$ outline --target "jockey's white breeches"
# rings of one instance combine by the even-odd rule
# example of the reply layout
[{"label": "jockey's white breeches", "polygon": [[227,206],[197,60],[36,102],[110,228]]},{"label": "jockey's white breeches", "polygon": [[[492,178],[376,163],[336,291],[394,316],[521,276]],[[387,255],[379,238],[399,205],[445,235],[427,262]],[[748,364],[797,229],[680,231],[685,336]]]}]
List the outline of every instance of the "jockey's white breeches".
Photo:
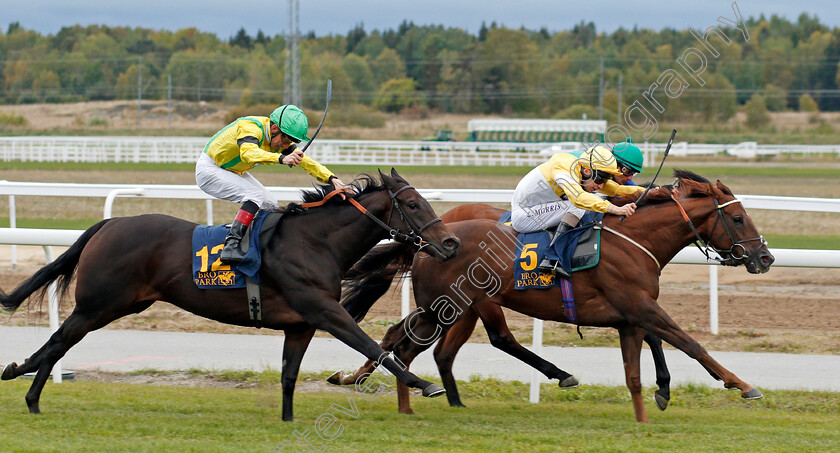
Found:
[{"label": "jockey's white breeches", "polygon": [[557,226],[565,214],[571,214],[580,219],[587,211],[575,206],[569,201],[559,198],[547,181],[538,167],[528,173],[518,184],[514,192],[511,206],[512,210],[512,227],[519,232],[526,233],[538,231],[548,228]]},{"label": "jockey's white breeches", "polygon": [[197,161],[195,173],[198,187],[211,196],[241,204],[247,201],[251,201],[257,204],[261,210],[276,210],[279,206],[275,198],[258,180],[248,173],[239,174],[220,168],[209,155],[202,153]]}]

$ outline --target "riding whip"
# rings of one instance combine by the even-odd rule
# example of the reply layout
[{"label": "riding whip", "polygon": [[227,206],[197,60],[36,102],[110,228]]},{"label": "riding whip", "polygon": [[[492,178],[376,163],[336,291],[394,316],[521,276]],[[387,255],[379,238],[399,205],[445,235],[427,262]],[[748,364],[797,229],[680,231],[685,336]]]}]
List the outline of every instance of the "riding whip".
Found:
[{"label": "riding whip", "polygon": [[[315,139],[322,127],[324,123],[326,118],[331,97],[332,84],[332,80],[328,78],[327,84],[325,109],[321,120],[316,130],[310,139],[301,151],[304,154],[308,148]],[[294,151],[294,147],[290,147],[282,153],[284,156],[289,154]],[[289,164],[290,169],[293,165]]]},{"label": "riding whip", "polygon": [[[663,158],[657,171],[653,179],[640,197],[635,201],[637,207],[643,199],[653,186],[655,181],[659,174],[664,164],[665,159],[667,158],[677,132],[676,129],[673,129],[669,140],[666,146]],[[622,216],[619,221],[623,221],[626,216]]]}]

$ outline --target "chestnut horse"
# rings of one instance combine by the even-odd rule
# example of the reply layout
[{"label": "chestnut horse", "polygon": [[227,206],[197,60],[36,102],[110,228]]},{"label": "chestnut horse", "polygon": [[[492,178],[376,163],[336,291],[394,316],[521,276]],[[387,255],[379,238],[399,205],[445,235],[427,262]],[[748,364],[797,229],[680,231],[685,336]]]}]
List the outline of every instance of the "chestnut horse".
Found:
[{"label": "chestnut horse", "polygon": [[[762,398],[762,393],[720,365],[703,348],[675,323],[657,303],[660,269],[686,246],[694,242],[703,243],[706,254],[711,249],[719,255],[724,265],[744,265],[749,273],[767,273],[774,259],[751,219],[728,188],[719,182],[715,184],[691,172],[679,170],[674,172],[679,181],[676,187],[664,187],[650,192],[645,204],[634,215],[620,222],[618,217],[608,216],[604,219],[599,266],[572,274],[578,321],[582,325],[616,328],[619,333],[627,386],[630,392],[637,421],[647,422],[647,415],[642,401],[639,359],[644,334],[647,330],[697,360],[716,380],[722,380],[726,388],[738,388],[745,399]],[[415,258],[410,268],[417,307],[405,320],[390,329],[389,335],[401,335],[391,349],[407,365],[456,322],[474,303],[491,302],[540,319],[567,322],[559,288],[536,291],[521,291],[514,289],[512,265],[516,238],[513,229],[489,220],[471,220],[448,225],[460,239],[462,245],[457,257],[445,263],[436,264],[427,259]],[[375,300],[353,299],[343,304],[355,318],[368,310]],[[398,394],[407,408],[408,389],[398,384]]]},{"label": "chestnut horse", "polygon": [[[376,359],[409,387],[422,389],[424,396],[438,396],[444,392],[440,386],[418,378],[393,361],[355,322],[339,303],[342,275],[377,242],[389,236],[416,244],[443,262],[455,256],[459,241],[440,220],[426,200],[392,169],[391,176],[380,174],[382,183],[367,176],[352,182],[358,194],[346,202],[327,194],[331,186],[325,185],[303,194],[304,202],[326,201],[322,206],[307,208],[291,203],[263,252],[260,272],[263,327],[285,331],[282,374],[283,420],[292,420],[293,394],[301,360],[316,329],[325,330],[369,359]],[[13,379],[31,371],[38,372],[25,398],[30,413],[39,413],[40,394],[54,364],[88,333],[124,316],[145,310],[158,300],[165,301],[203,317],[235,325],[252,326],[245,289],[198,289],[192,277],[191,239],[196,224],[164,215],[143,215],[105,220],[88,229],[66,252],[25,281],[10,294],[0,293],[0,303],[5,310],[15,311],[32,293],[57,280],[63,294],[76,274],[75,309],[47,342],[21,365],[10,363],[2,371],[2,380]]]},{"label": "chestnut horse", "polygon": [[[478,300],[472,303],[467,311],[445,332],[440,335],[434,355],[450,406],[463,407],[452,370],[456,355],[472,334],[479,319],[481,319],[492,345],[531,366],[550,379],[557,379],[559,388],[570,388],[578,384],[575,378],[521,345],[514,337],[507,324],[501,306],[491,302]],[[341,300],[348,301],[358,297],[378,299],[388,291],[392,282],[401,272],[404,263],[410,263],[415,251],[408,245],[394,242],[377,246],[359,263],[349,270],[345,278],[345,288]],[[654,401],[660,410],[666,409],[670,399],[670,378],[660,338],[646,332],[644,340],[650,347],[655,366],[657,389],[654,394]],[[477,203],[461,205],[440,216],[444,223],[478,219],[498,220],[507,210],[485,204]],[[363,382],[365,377],[375,369],[376,362],[370,360],[352,374],[346,374],[340,371],[329,377],[328,382],[337,385],[348,385]],[[381,265],[385,255],[392,255],[387,272],[366,272],[362,267],[371,260]],[[381,348],[390,349],[395,342],[401,339],[400,331],[395,329],[380,342]],[[400,413],[412,414],[411,408],[400,406]],[[374,285],[373,278],[380,278],[379,282]]]}]

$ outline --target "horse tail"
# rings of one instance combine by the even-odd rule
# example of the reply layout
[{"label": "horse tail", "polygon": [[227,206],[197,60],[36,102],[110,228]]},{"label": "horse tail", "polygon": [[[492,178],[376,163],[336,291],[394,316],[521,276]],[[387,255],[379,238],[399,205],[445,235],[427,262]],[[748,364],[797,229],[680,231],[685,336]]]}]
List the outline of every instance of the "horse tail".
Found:
[{"label": "horse tail", "polygon": [[388,291],[392,282],[396,277],[409,269],[413,261],[414,249],[409,245],[394,242],[375,247],[357,262],[346,274],[342,282],[343,290],[342,299],[342,305],[357,322],[361,321],[374,303]]},{"label": "horse tail", "polygon": [[14,312],[32,294],[40,290],[38,297],[43,297],[48,285],[54,281],[58,282],[58,292],[62,297],[68,289],[81,254],[88,241],[111,219],[105,219],[86,230],[69,249],[52,262],[40,269],[31,277],[19,285],[15,290],[8,294],[0,289],[0,305],[5,311]]}]

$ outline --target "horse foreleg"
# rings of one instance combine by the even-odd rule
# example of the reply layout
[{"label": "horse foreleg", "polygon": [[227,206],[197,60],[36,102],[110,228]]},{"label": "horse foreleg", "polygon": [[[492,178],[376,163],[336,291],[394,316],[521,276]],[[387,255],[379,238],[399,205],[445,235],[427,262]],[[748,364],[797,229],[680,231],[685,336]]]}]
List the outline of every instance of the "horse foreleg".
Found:
[{"label": "horse foreleg", "polygon": [[640,355],[642,339],[645,330],[632,326],[623,326],[618,328],[620,339],[620,343],[625,373],[626,384],[630,392],[634,410],[637,422],[648,422],[646,411],[644,407],[642,395],[642,388],[640,374]]},{"label": "horse foreleg", "polygon": [[649,332],[645,331],[644,340],[649,346],[654,362],[656,374],[656,381],[658,388],[655,392],[654,399],[658,408],[663,411],[666,409],[670,399],[670,383],[671,377],[665,359],[664,352],[662,346],[662,340]]},{"label": "horse foreleg", "polygon": [[685,353],[690,357],[696,360],[714,377],[724,382],[724,386],[729,389],[736,388],[741,390],[741,396],[745,399],[757,399],[763,397],[762,393],[751,385],[741,380],[733,373],[728,370],[711,357],[705,349],[677,325],[651,298],[648,305],[652,311],[641,312],[637,324]]},{"label": "horse foreleg", "polygon": [[[336,372],[327,379],[327,382],[334,385],[351,385],[362,384],[370,374],[375,370],[377,363],[373,360],[368,360],[361,367],[351,374],[346,374],[342,371]],[[391,351],[394,344],[402,339],[405,335],[403,324],[404,320],[401,320],[400,322],[390,327],[379,344],[382,349],[386,351]]]},{"label": "horse foreleg", "polygon": [[293,395],[302,359],[315,332],[314,328],[307,328],[299,330],[286,330],[283,349],[283,364],[281,374],[282,398],[282,421],[293,421]]},{"label": "horse foreleg", "polygon": [[422,389],[424,396],[431,397],[439,396],[445,393],[444,389],[436,384],[426,381],[407,371],[393,360],[388,354],[357,325],[355,321],[341,305],[334,299],[301,298],[299,303],[292,302],[292,307],[313,327],[327,331],[336,338],[371,360],[377,361],[398,379],[410,387]]}]

